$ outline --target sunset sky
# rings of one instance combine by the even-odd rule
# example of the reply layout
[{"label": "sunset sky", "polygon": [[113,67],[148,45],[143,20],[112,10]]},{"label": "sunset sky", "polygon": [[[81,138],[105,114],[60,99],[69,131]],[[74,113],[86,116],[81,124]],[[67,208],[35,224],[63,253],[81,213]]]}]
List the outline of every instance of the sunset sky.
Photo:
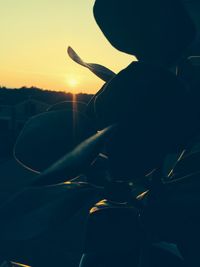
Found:
[{"label": "sunset sky", "polygon": [[118,51],[112,47],[103,35],[93,19],[92,8],[95,0],[0,0],[0,31],[1,35],[0,48],[0,85],[9,87],[34,86],[46,89],[79,92],[95,93],[101,86],[104,83],[87,70],[73,62],[67,55],[67,47],[70,45],[82,58],[88,62],[101,64],[106,66],[116,72],[128,65],[134,58]]}]

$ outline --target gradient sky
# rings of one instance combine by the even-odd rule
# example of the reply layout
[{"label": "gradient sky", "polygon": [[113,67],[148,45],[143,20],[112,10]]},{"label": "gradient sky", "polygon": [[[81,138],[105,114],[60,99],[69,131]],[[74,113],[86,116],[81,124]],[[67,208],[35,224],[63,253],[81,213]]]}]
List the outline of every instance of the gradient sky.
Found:
[{"label": "gradient sky", "polygon": [[[0,32],[1,36],[0,47],[0,85],[9,87],[34,86],[46,89],[79,92],[96,93],[103,83],[100,79],[96,77],[86,69],[78,65],[68,58],[66,51],[69,45],[73,47],[85,61],[89,62],[102,64],[117,72],[129,64],[134,58],[118,51],[112,47],[103,35],[93,19],[92,8],[95,0],[0,0]],[[70,81],[75,84],[70,86]]]}]

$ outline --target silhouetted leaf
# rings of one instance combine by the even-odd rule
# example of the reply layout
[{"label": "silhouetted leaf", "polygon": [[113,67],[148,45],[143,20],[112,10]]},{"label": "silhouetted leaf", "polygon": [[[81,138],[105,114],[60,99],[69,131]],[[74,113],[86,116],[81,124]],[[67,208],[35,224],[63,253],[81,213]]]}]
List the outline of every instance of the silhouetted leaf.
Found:
[{"label": "silhouetted leaf", "polygon": [[76,183],[69,183],[60,185],[38,188],[28,188],[21,192],[13,196],[10,200],[3,204],[0,208],[1,219],[0,224],[0,240],[26,240],[35,238],[55,228],[56,229],[61,225],[65,224],[70,219],[80,210],[92,200],[95,196],[95,200],[91,203],[91,207],[100,197],[97,190],[86,184]]},{"label": "silhouetted leaf", "polygon": [[100,131],[80,144],[76,148],[56,162],[46,170],[40,175],[36,177],[35,185],[45,185],[63,182],[67,181],[67,177],[74,176],[74,177],[84,172],[90,165],[95,158],[101,151],[103,146],[108,138],[113,132],[115,129],[115,125],[108,127],[101,131]]},{"label": "silhouetted leaf", "polygon": [[87,68],[91,71],[98,77],[106,82],[113,78],[116,74],[114,72],[107,68],[99,64],[92,63],[88,63],[84,62],[74,50],[70,47],[68,47],[68,51],[67,49],[68,54],[72,60],[81,65]]},{"label": "silhouetted leaf", "polygon": [[70,109],[68,110],[61,110],[46,112],[31,118],[26,124],[17,140],[14,150],[14,155],[18,162],[22,164],[26,167],[35,171],[40,172],[47,168],[61,157],[73,149],[77,145],[95,132],[91,125],[90,121],[83,113]]},{"label": "silhouetted leaf", "polygon": [[173,169],[171,173],[173,180],[173,176],[176,178],[184,177],[184,176],[193,174],[199,172],[200,172],[200,152],[196,152],[188,154],[187,155],[182,157],[181,159],[176,162],[176,164]]},{"label": "silhouetted leaf", "polygon": [[76,101],[62,101],[64,102],[60,102],[53,105],[48,108],[48,111],[66,110],[72,110],[80,112],[83,112],[83,114],[86,110],[87,106],[84,102]]}]

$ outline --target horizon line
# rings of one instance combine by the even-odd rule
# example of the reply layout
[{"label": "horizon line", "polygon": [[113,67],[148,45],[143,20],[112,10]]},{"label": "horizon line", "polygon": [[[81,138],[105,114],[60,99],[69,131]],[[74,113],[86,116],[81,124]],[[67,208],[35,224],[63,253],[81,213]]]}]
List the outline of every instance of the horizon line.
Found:
[{"label": "horizon line", "polygon": [[9,87],[2,85],[0,85],[0,89],[16,90],[25,89],[37,89],[43,91],[54,92],[68,94],[77,95],[82,94],[91,95],[95,95],[91,93],[81,92],[81,91],[77,93],[75,93],[71,91],[60,90],[58,89],[59,90],[53,89],[48,89],[42,88],[35,86],[24,86],[26,85],[19,87]]}]

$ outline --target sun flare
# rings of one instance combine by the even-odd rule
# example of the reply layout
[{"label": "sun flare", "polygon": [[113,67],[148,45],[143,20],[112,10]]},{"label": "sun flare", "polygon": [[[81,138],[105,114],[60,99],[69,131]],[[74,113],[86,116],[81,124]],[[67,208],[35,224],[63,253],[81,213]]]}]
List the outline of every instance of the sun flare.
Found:
[{"label": "sun flare", "polygon": [[70,78],[67,80],[67,84],[71,87],[76,87],[79,83],[79,81],[75,78]]}]

